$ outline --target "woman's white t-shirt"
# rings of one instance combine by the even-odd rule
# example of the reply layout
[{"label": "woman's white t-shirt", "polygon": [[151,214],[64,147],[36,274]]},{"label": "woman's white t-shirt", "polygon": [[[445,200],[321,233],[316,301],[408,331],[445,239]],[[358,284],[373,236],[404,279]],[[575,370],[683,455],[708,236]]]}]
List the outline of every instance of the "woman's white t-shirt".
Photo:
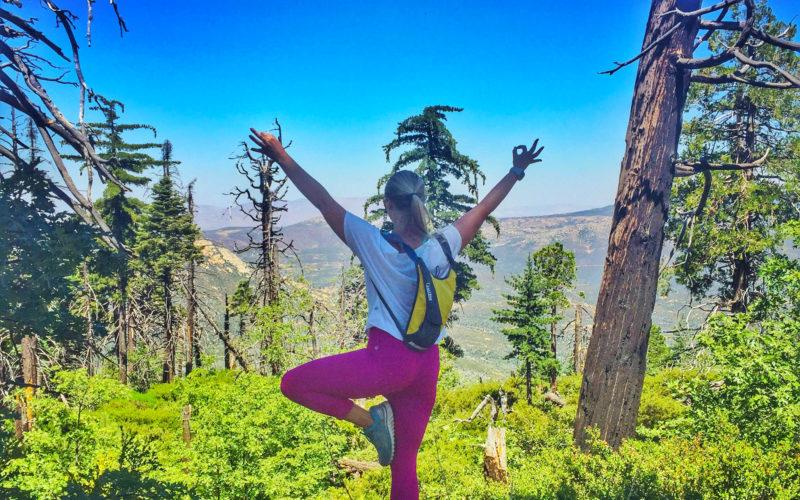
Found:
[{"label": "woman's white t-shirt", "polygon": [[[347,244],[360,261],[365,270],[367,299],[369,310],[366,323],[367,330],[373,326],[385,331],[401,341],[402,336],[391,316],[377,294],[375,287],[379,288],[384,299],[400,323],[404,324],[410,316],[417,291],[416,286],[416,269],[414,263],[405,253],[401,253],[384,238],[378,228],[347,211],[344,220],[344,232]],[[435,238],[431,237],[414,250],[435,277],[445,277],[449,270],[450,266],[441,246]],[[461,250],[462,238],[455,226],[449,225],[437,231],[444,236],[455,256]],[[438,339],[437,343],[444,339],[447,330],[443,327]]]}]

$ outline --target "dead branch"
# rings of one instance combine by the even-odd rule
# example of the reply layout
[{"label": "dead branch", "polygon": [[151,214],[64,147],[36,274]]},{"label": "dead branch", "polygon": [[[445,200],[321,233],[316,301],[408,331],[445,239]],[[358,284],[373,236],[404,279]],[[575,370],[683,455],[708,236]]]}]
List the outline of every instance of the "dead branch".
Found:
[{"label": "dead branch", "polygon": [[786,89],[792,88],[795,86],[790,82],[765,82],[751,79],[743,78],[735,74],[717,75],[709,75],[693,73],[690,78],[692,82],[710,84],[739,83],[745,84],[757,87],[765,88]]},{"label": "dead branch", "polygon": [[694,175],[701,172],[708,171],[741,170],[751,169],[760,167],[766,160],[770,153],[769,147],[765,154],[757,160],[746,163],[711,163],[704,159],[693,162],[682,162],[674,164],[675,170],[675,176],[680,177],[684,177]]},{"label": "dead branch", "polygon": [[611,70],[600,72],[600,74],[607,74],[611,75],[620,69],[634,62],[667,39],[682,25],[679,21],[663,35],[649,45],[633,58],[623,63],[615,62],[613,63],[618,66]]},{"label": "dead branch", "polygon": [[567,402],[556,392],[549,391],[544,395],[544,399],[554,404],[559,407],[563,407]]},{"label": "dead branch", "polygon": [[[783,39],[782,35],[776,36],[770,35],[756,28],[752,28],[751,33],[753,37],[780,48],[789,50],[800,51],[800,43],[795,42]],[[716,21],[700,20],[700,25],[701,29],[707,29],[711,31],[716,30],[742,31],[745,27],[745,22],[741,21],[722,21],[719,19]]]},{"label": "dead branch", "polygon": [[672,14],[685,18],[701,16],[721,9],[726,9],[733,5],[741,2],[743,0],[724,0],[714,5],[689,12],[684,12],[677,8],[663,13],[658,16],[660,17]]},{"label": "dead branch", "polygon": [[[195,294],[194,297],[197,310],[199,310],[208,323],[215,331],[220,339],[236,358],[237,361],[244,371],[248,372],[247,365],[243,357],[239,352],[232,344],[228,335],[227,335],[218,328],[213,320],[209,316],[204,309],[204,305]],[[184,290],[188,296],[191,292],[186,285],[182,284]]]}]

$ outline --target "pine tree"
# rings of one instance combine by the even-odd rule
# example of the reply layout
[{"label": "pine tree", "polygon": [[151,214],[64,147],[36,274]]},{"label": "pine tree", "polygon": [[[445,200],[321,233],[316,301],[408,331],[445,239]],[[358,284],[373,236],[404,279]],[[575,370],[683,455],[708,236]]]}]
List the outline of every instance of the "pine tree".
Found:
[{"label": "pine tree", "polygon": [[[123,137],[123,133],[140,130],[149,130],[156,134],[152,126],[141,124],[121,124],[118,112],[124,110],[123,104],[117,101],[108,100],[98,96],[98,106],[92,109],[101,111],[106,121],[86,124],[88,134],[91,138],[100,157],[111,160],[109,170],[125,187],[146,186],[151,180],[143,174],[148,168],[162,164],[144,151],[162,146],[157,143],[127,143]],[[91,271],[89,276],[98,294],[105,297],[112,305],[113,323],[116,334],[116,350],[120,381],[127,384],[128,364],[128,353],[132,346],[132,332],[130,326],[130,285],[132,274],[129,252],[123,251],[114,252],[106,248],[97,257],[86,262]],[[136,238],[135,219],[141,215],[146,204],[142,201],[131,196],[116,184],[108,183],[101,198],[94,202],[99,212],[110,228],[116,240],[129,248],[134,248]],[[79,162],[81,157],[68,157]]]},{"label": "pine tree", "polygon": [[541,282],[544,301],[549,309],[549,316],[541,319],[546,321],[550,327],[550,341],[553,364],[549,373],[551,392],[557,392],[557,377],[560,367],[557,361],[557,346],[556,323],[564,318],[559,313],[559,309],[567,308],[570,304],[565,292],[574,285],[576,267],[574,253],[564,250],[562,243],[555,242],[533,253],[534,270]]},{"label": "pine tree", "polygon": [[163,312],[164,343],[163,382],[172,382],[175,370],[175,349],[176,341],[174,333],[177,312],[174,302],[174,288],[183,267],[191,259],[200,259],[201,255],[194,242],[201,236],[199,229],[194,224],[183,198],[175,188],[168,166],[175,163],[171,161],[171,150],[165,147],[162,157],[162,163],[165,167],[165,173],[152,189],[152,202],[147,208],[139,226],[135,250],[138,257],[137,262],[145,285],[153,290],[153,297],[157,297]]},{"label": "pine tree", "polygon": [[536,272],[532,255],[526,258],[526,265],[520,274],[510,276],[504,280],[512,289],[514,293],[503,295],[507,302],[507,309],[492,309],[492,321],[513,326],[501,330],[512,346],[512,350],[504,359],[518,359],[523,366],[526,382],[526,394],[528,403],[532,404],[532,377],[537,374],[545,373],[551,370],[550,334],[543,318],[547,318],[549,311],[549,305],[545,299],[544,283]]}]

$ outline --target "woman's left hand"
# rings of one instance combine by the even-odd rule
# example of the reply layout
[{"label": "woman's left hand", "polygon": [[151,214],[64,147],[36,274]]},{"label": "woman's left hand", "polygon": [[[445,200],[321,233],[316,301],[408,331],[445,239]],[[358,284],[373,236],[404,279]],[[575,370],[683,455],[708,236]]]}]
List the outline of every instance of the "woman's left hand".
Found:
[{"label": "woman's left hand", "polygon": [[250,128],[252,134],[248,137],[258,146],[253,150],[264,154],[271,159],[280,163],[283,158],[286,154],[286,152],[279,140],[272,134],[265,132],[259,132],[253,128]]},{"label": "woman's left hand", "polygon": [[518,146],[513,149],[513,166],[523,169],[534,163],[543,161],[537,158],[543,149],[541,146],[538,150],[536,148],[538,144],[538,137],[529,150],[523,145]]}]

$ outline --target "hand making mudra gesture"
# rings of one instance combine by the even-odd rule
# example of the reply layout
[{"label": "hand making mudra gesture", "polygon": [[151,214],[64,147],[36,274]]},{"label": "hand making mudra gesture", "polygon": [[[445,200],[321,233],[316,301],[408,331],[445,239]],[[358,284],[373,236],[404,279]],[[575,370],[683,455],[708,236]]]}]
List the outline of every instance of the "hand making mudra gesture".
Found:
[{"label": "hand making mudra gesture", "polygon": [[[405,332],[393,313],[407,319],[416,294],[417,270],[406,248],[430,269],[444,269],[451,272],[453,260],[478,232],[486,219],[506,196],[516,182],[522,179],[528,166],[541,161],[538,157],[542,151],[537,139],[529,149],[522,144],[512,149],[512,168],[475,206],[454,222],[430,233],[430,215],[427,210],[425,186],[422,178],[409,169],[399,169],[386,182],[383,202],[393,226],[392,234],[382,234],[377,227],[347,211],[285,151],[279,140],[271,134],[251,129],[255,150],[277,162],[295,186],[322,214],[329,226],[359,259],[365,270],[368,311],[366,326],[368,341],[366,348],[317,359],[294,368],[283,376],[280,389],[286,397],[315,411],[348,421],[362,428],[365,436],[376,448],[380,465],[391,465],[392,478],[391,499],[417,499],[419,494],[416,465],[418,452],[435,401],[439,367],[439,345],[447,330],[436,323],[430,343],[413,351],[404,344]],[[387,400],[366,410],[354,404],[351,399],[372,397],[383,395]],[[400,249],[390,241],[403,243]]]}]

